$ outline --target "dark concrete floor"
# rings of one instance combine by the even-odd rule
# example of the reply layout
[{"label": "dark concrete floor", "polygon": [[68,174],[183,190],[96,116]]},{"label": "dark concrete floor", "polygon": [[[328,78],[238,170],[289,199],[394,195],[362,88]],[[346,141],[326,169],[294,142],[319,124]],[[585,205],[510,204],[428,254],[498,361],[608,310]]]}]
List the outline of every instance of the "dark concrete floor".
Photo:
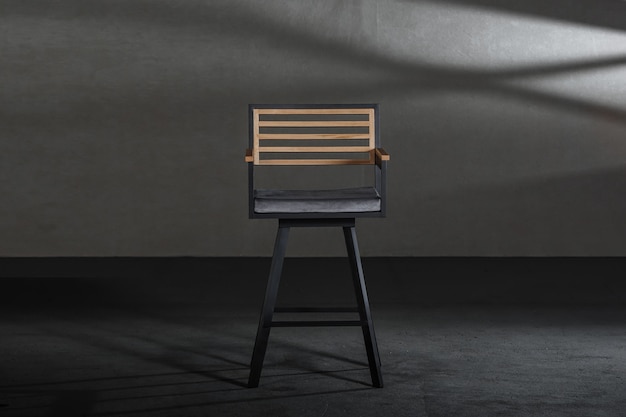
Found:
[{"label": "dark concrete floor", "polygon": [[[365,269],[383,367],[384,389],[372,388],[359,328],[273,328],[259,389],[245,388],[268,263],[266,259],[223,259],[124,266],[126,273],[110,273],[110,267],[87,272],[82,268],[39,274],[4,271],[0,325],[0,416],[494,416],[626,416],[626,308],[620,274],[571,260],[557,266],[530,260],[455,260],[365,259]],[[347,304],[352,301],[346,263],[342,260],[288,259],[279,300],[282,304]],[[102,266],[95,261],[84,264]]]}]

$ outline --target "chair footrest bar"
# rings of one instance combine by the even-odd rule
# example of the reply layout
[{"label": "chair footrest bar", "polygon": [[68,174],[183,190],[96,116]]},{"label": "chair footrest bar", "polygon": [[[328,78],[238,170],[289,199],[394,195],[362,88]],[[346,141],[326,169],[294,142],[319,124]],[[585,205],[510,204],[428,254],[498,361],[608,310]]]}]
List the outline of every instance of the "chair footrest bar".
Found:
[{"label": "chair footrest bar", "polygon": [[369,324],[365,321],[355,320],[337,320],[325,321],[321,320],[307,321],[301,321],[292,320],[288,321],[272,321],[268,327],[306,327],[329,326],[366,326]]},{"label": "chair footrest bar", "polygon": [[355,218],[353,217],[351,218],[296,218],[292,219],[288,218],[279,218],[279,227],[355,227]]},{"label": "chair footrest bar", "polygon": [[340,313],[359,312],[358,307],[278,307],[274,309],[274,313],[307,313],[311,312],[316,313]]}]

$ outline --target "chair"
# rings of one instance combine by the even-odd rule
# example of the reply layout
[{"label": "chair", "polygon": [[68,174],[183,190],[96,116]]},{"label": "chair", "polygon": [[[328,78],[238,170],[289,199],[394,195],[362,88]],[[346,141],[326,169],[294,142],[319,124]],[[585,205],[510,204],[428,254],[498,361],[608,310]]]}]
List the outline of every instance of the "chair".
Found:
[{"label": "chair", "polygon": [[[254,219],[278,219],[278,228],[265,296],[252,357],[248,387],[258,387],[271,327],[305,326],[361,326],[363,334],[372,382],[375,387],[383,387],[379,356],[365,283],[355,229],[356,217],[386,217],[386,173],[389,156],[380,146],[378,104],[322,105],[281,105],[255,104],[249,106],[249,147],[244,160],[248,163],[249,187],[249,218]],[[357,302],[357,307],[331,308],[310,307],[286,308],[275,307],[289,232],[292,227],[339,227],[343,229]],[[256,176],[263,166],[289,166],[296,170],[309,166],[335,167],[360,165],[365,169],[374,171],[371,178],[373,185],[324,189],[309,189],[255,188]],[[359,314],[359,320],[274,321],[274,313],[300,313],[353,312]]]}]

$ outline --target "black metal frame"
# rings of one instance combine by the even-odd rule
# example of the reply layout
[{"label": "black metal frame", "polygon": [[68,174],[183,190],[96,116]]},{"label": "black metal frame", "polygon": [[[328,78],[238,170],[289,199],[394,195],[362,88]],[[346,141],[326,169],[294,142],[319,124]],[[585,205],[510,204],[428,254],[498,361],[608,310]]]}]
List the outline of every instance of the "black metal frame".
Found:
[{"label": "black metal frame", "polygon": [[[274,249],[266,291],[257,331],[248,384],[250,388],[258,387],[270,333],[271,327],[349,326],[361,326],[373,385],[378,388],[383,386],[380,360],[369,303],[357,239],[354,218],[344,218],[342,219],[280,219]],[[288,239],[290,227],[342,227],[350,264],[357,305],[356,307],[323,308],[313,307],[277,308],[276,303]],[[308,312],[324,313],[329,312],[359,312],[359,320],[341,320],[273,321],[273,313],[289,312],[293,313]]]},{"label": "black metal frame", "polygon": [[[374,173],[374,185],[381,198],[381,210],[377,212],[333,213],[258,213],[254,212],[255,168],[254,162],[248,162],[248,187],[249,219],[270,218],[331,218],[386,217],[387,183],[386,185],[387,167],[387,161],[376,158]],[[379,104],[250,104],[248,113],[249,121],[249,148],[252,149],[254,143],[253,112],[254,109],[272,108],[298,108],[303,109],[312,108],[370,108],[374,109],[375,124],[375,147],[380,149]]]},{"label": "black metal frame", "polygon": [[[254,213],[254,162],[248,162],[249,193],[249,219],[278,218],[278,228],[264,301],[259,321],[248,383],[248,387],[258,387],[271,328],[276,327],[345,326],[360,326],[362,330],[372,382],[375,387],[383,387],[380,359],[370,309],[356,233],[355,223],[357,217],[385,217],[387,191],[386,181],[387,161],[375,155],[375,187],[381,198],[381,210],[377,212],[351,213]],[[311,307],[277,308],[276,303],[290,228],[294,227],[342,227],[351,270],[357,307],[327,308]],[[272,108],[374,108],[375,126],[375,149],[380,148],[380,136],[378,104],[291,104],[287,105],[265,104],[250,104],[249,109],[249,148],[254,147],[253,109]],[[359,320],[309,320],[273,321],[273,314],[282,312],[289,312],[293,313],[306,312],[324,313],[329,312],[353,312],[359,314]]]}]

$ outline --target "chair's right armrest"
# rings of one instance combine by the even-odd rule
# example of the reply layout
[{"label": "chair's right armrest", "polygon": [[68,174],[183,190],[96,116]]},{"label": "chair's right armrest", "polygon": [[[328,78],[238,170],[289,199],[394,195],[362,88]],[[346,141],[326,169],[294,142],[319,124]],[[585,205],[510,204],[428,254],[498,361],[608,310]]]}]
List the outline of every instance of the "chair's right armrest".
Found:
[{"label": "chair's right armrest", "polygon": [[376,148],[375,150],[376,164],[380,166],[383,161],[389,161],[390,159],[390,155],[382,148]]},{"label": "chair's right armrest", "polygon": [[246,162],[250,163],[254,161],[253,153],[252,149],[248,149],[250,148],[246,149],[245,158],[245,162]]}]

